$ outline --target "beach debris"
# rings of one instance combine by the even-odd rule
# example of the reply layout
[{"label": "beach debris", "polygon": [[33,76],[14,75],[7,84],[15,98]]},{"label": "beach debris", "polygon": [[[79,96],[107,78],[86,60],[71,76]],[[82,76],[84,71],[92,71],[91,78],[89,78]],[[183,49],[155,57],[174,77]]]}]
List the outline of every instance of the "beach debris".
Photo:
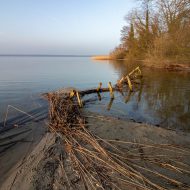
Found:
[{"label": "beach debris", "polygon": [[[75,95],[73,95],[71,99],[70,93],[61,92],[56,92],[48,93],[46,97],[47,97],[49,104],[49,129],[60,137],[63,143],[64,149],[67,156],[65,159],[69,162],[72,167],[74,175],[77,176],[77,179],[84,184],[84,190],[99,189],[123,189],[162,190],[170,188],[175,189],[186,189],[190,188],[188,184],[184,183],[177,178],[174,177],[179,173],[190,174],[190,166],[181,161],[181,155],[190,157],[190,151],[188,148],[180,147],[176,147],[175,145],[161,144],[142,144],[135,142],[125,142],[117,140],[105,140],[90,132],[87,128],[86,117],[81,112],[81,108]],[[129,145],[130,150],[124,151],[119,149],[122,144]],[[68,185],[74,189],[76,188],[71,179],[67,178]],[[163,153],[161,155],[157,155],[155,150],[159,150]],[[166,171],[172,173],[171,175],[165,173],[162,171]],[[110,105],[112,104],[114,99],[112,99]],[[78,91],[79,95],[82,91]]]},{"label": "beach debris", "polygon": [[100,82],[98,88],[97,87],[97,92],[101,92],[102,86],[102,82]]},{"label": "beach debris", "polygon": [[71,90],[70,94],[70,98],[72,98],[76,95],[78,102],[79,105],[82,109],[83,105],[79,92],[75,90]]},{"label": "beach debris", "polygon": [[[133,85],[133,83],[138,85],[142,83],[137,82],[135,79],[140,78],[142,78],[142,73],[139,67],[138,67],[131,72],[130,71],[130,76],[129,78],[129,74],[121,78],[117,83],[118,84],[112,85],[112,84],[110,81],[108,84],[108,88],[103,88],[102,86],[102,82],[100,82],[97,88],[84,90],[79,91],[79,90],[77,91],[72,89],[70,92],[70,98],[74,97],[76,95],[78,100],[78,104],[79,104],[81,108],[83,106],[82,101],[80,97],[82,97],[89,94],[98,93],[98,97],[100,101],[101,99],[100,92],[110,92],[111,99],[114,99],[114,91],[118,91],[119,92],[123,95],[124,95],[122,89],[125,87],[124,84],[127,84],[130,90],[131,91],[135,91],[135,85]],[[78,91],[78,95],[77,94]],[[78,97],[79,95],[79,99]]]},{"label": "beach debris", "polygon": [[[134,70],[132,70],[128,75],[128,76],[132,76],[132,75],[137,76],[137,75],[139,76],[142,77],[142,73],[139,66],[134,69]],[[136,73],[136,74],[135,74]],[[135,75],[134,74],[135,74]]]},{"label": "beach debris", "polygon": [[[9,110],[11,108],[26,115],[34,120],[35,120],[35,117],[32,115],[14,106],[10,105],[9,106],[8,104],[7,109],[4,121],[4,128],[6,125],[7,120],[8,116]],[[14,127],[18,127],[18,125],[16,124],[14,124]]]},{"label": "beach debris", "polygon": [[80,107],[83,107],[82,101],[80,97],[79,92],[77,90],[76,94],[78,102]]},{"label": "beach debris", "polygon": [[130,79],[128,75],[127,77],[126,75],[127,81],[131,92],[133,89],[133,87]]},{"label": "beach debris", "polygon": [[113,88],[111,82],[109,82],[108,85],[110,93],[111,99],[114,99],[114,93]]},{"label": "beach debris", "polygon": [[142,78],[142,73],[139,66],[137,67],[130,72],[130,73],[123,77],[117,82],[117,86],[121,88],[123,84],[123,83],[127,82],[128,85],[130,90],[133,91],[133,86],[132,84],[133,82],[138,84],[138,82],[134,79],[141,78]]}]

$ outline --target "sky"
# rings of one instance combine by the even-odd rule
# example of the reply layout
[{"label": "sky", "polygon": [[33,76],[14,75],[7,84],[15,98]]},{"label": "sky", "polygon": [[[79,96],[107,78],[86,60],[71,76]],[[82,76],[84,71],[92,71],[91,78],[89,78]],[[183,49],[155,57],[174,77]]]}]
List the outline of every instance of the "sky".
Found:
[{"label": "sky", "polygon": [[0,54],[46,54],[77,55],[85,55],[108,54],[120,41],[120,32],[123,25],[125,24],[124,17],[135,5],[136,1],[134,0],[0,0]]}]

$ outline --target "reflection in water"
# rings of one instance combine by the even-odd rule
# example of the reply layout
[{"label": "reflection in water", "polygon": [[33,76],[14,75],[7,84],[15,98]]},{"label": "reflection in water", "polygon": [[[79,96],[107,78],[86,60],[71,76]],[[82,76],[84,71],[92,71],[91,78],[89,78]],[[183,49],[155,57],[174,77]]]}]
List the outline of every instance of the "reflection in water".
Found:
[{"label": "reflection in water", "polygon": [[[133,92],[125,88],[120,92],[115,92],[115,97],[114,101],[110,99],[109,93],[101,93],[101,102],[95,101],[92,103],[88,103],[90,110],[126,119],[130,119],[139,122],[143,122],[167,128],[178,130],[190,130],[190,73],[169,72],[165,70],[152,69],[141,67],[143,74],[143,78],[140,84],[136,84],[138,89]],[[110,64],[116,72],[119,79],[128,74],[132,70],[141,63],[134,63],[130,64],[120,61],[110,62]]]},{"label": "reflection in water", "polygon": [[[0,123],[4,121],[5,116],[8,104],[11,105],[27,112],[28,113],[32,110],[38,108],[38,102],[41,101],[40,94],[44,92],[51,91],[61,88],[66,87],[74,87],[79,89],[83,89],[92,87],[96,87],[99,82],[102,82],[105,86],[109,80],[115,82],[117,77],[112,66],[108,64],[102,64],[96,61],[92,61],[89,57],[63,57],[49,56],[45,57],[33,56],[0,56]],[[10,111],[8,119],[18,117],[22,114],[15,111]]]},{"label": "reflection in water", "polygon": [[111,98],[109,103],[107,107],[107,110],[110,111],[114,100],[114,98]]},{"label": "reflection in water", "polygon": [[132,92],[131,90],[128,90],[128,95],[126,96],[125,103],[127,104],[130,100],[130,99]]},{"label": "reflection in water", "polygon": [[97,92],[99,102],[100,100],[101,102],[101,96],[100,92]]},{"label": "reflection in water", "polygon": [[[71,86],[81,89],[96,87],[101,81],[103,86],[107,86],[108,82],[110,81],[114,84],[122,77],[139,65],[139,63],[134,63],[128,64],[122,61],[112,62],[101,62],[93,61],[89,58],[85,57],[0,57],[0,125],[4,120],[7,107],[9,104],[29,113],[33,110],[38,110],[39,106],[38,103],[44,105],[44,103],[39,96],[41,93],[54,90],[59,88]],[[114,101],[110,101],[110,93],[104,93],[92,95],[91,100],[88,104],[91,110],[119,117],[135,120],[139,122],[145,122],[170,128],[176,129],[190,129],[190,74],[186,73],[169,72],[162,70],[155,70],[144,68],[142,68],[143,77],[141,85],[137,84],[138,90],[132,93],[125,88],[120,92],[114,92],[115,97]],[[9,123],[15,123],[15,119],[21,116],[20,114],[12,110],[9,114]]]},{"label": "reflection in water", "polygon": [[[140,114],[142,120],[155,124],[159,124],[171,128],[177,128],[190,129],[190,74],[186,73],[170,72],[162,70],[151,70],[153,69],[142,68],[144,77],[143,79],[144,85],[141,85],[138,93],[130,94],[129,92],[125,100],[126,104],[130,102],[130,106],[126,110],[133,113],[133,116],[135,120],[135,114]],[[129,64],[121,61],[113,62],[111,64],[118,73],[120,77],[127,74],[130,70],[138,65],[138,63]],[[134,98],[130,99],[132,95]]]}]

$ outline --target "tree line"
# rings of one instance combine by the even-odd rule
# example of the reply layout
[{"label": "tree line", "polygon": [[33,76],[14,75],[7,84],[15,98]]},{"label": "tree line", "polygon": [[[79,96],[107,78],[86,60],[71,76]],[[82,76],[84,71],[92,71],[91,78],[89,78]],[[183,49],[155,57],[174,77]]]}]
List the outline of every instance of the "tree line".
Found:
[{"label": "tree line", "polygon": [[132,10],[129,14],[125,16],[126,23],[123,27],[121,31],[121,42],[110,54],[111,58],[116,59],[138,59],[143,60],[148,63],[166,63],[170,62],[185,63],[190,63],[190,0],[141,0],[141,7]]}]

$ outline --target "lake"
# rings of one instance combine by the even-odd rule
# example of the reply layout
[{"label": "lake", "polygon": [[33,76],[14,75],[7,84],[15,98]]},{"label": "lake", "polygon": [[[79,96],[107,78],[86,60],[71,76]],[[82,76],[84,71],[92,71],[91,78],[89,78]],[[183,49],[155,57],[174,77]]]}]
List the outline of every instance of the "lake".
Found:
[{"label": "lake", "polygon": [[[95,61],[90,59],[90,57],[38,56],[0,56],[0,120],[3,124],[8,104],[27,113],[35,114],[40,110],[44,109],[45,101],[41,97],[41,93],[50,91],[65,87],[75,87],[81,89],[96,87],[100,81],[105,87],[110,80],[113,84],[124,75],[125,75],[138,65],[138,63],[131,64],[119,61],[115,62],[103,61]],[[122,96],[120,93],[115,93],[115,99],[109,109],[110,101],[109,93],[102,94],[99,102],[97,94],[85,97],[85,100],[91,100],[86,103],[86,108],[92,111],[138,122],[143,122],[175,130],[190,130],[190,73],[171,72],[163,70],[157,70],[141,67],[143,74],[143,81],[138,91],[130,94],[127,89]],[[23,114],[17,110],[9,107],[8,121]],[[14,119],[12,123],[16,122]]]}]

